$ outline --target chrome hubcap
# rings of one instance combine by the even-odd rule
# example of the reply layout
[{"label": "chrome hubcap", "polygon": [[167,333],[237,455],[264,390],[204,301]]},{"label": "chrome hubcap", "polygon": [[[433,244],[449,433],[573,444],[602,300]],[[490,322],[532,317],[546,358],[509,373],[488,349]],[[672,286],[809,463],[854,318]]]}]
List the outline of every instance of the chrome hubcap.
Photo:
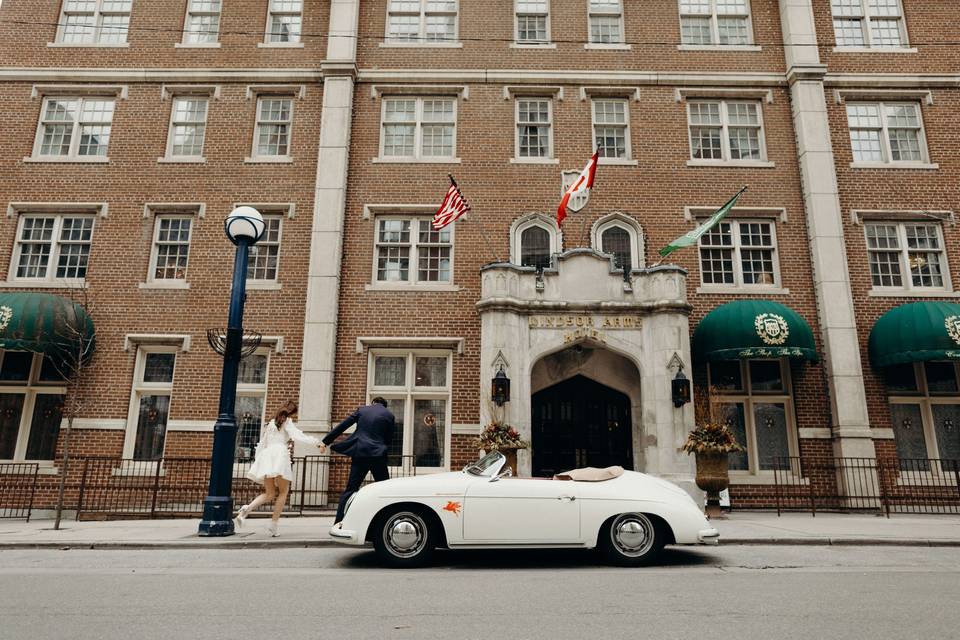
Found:
[{"label": "chrome hubcap", "polygon": [[427,535],[427,525],[419,515],[408,512],[393,515],[384,526],[384,538],[391,553],[399,557],[409,557],[418,554],[425,546]]},{"label": "chrome hubcap", "polygon": [[642,514],[626,514],[618,517],[614,522],[611,528],[611,535],[612,541],[619,551],[625,555],[636,557],[646,554],[652,547],[654,543],[654,528],[648,517]]}]

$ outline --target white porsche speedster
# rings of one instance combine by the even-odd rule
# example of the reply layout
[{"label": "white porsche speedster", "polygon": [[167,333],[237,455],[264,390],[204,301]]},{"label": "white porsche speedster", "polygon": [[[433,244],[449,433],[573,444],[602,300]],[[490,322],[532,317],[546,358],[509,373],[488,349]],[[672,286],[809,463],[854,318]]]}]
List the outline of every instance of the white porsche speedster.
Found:
[{"label": "white porsche speedster", "polygon": [[493,451],[462,471],[393,479],[367,485],[349,499],[344,519],[330,530],[330,536],[346,544],[363,545],[371,541],[382,562],[392,567],[413,567],[428,564],[435,548],[599,548],[610,562],[625,566],[639,566],[653,561],[666,544],[718,544],[719,536],[688,493],[670,482],[641,473],[614,468],[607,470],[576,470],[552,478],[514,478],[503,454]]}]

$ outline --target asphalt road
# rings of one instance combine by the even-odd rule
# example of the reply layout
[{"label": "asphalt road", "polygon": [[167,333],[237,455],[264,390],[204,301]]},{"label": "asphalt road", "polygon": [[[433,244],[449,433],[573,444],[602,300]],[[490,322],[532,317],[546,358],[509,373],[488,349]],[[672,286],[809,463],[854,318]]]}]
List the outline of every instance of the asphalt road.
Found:
[{"label": "asphalt road", "polygon": [[590,552],[538,551],[440,553],[436,567],[415,572],[380,569],[371,551],[338,548],[316,549],[108,551],[0,551],[0,639],[114,638],[128,640],[215,638],[268,640],[327,639],[395,639],[508,640],[575,638],[818,639],[957,637],[960,621],[957,602],[960,555],[956,549],[906,547],[734,546],[714,548],[668,549],[659,567],[624,569],[601,566]]}]

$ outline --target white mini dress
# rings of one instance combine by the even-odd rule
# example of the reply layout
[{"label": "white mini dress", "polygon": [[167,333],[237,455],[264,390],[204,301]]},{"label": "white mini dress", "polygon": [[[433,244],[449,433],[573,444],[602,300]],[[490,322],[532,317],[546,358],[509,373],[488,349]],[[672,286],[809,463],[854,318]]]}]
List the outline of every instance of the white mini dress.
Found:
[{"label": "white mini dress", "polygon": [[308,436],[301,431],[292,420],[287,419],[279,430],[273,420],[262,427],[260,439],[256,447],[254,462],[247,473],[247,478],[262,484],[265,478],[281,476],[289,481],[293,480],[292,470],[288,445],[291,440],[319,447],[321,441],[314,437]]}]

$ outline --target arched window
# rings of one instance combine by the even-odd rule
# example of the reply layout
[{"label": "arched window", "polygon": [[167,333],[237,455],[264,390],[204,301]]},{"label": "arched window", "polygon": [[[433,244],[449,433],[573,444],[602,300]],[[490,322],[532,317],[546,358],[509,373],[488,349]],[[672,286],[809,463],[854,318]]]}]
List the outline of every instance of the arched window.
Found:
[{"label": "arched window", "polygon": [[601,252],[614,255],[616,268],[628,270],[632,269],[632,258],[631,239],[629,231],[620,225],[612,225],[602,231],[601,238]]},{"label": "arched window", "polygon": [[550,267],[551,247],[551,233],[545,228],[538,225],[532,225],[523,230],[520,235],[520,265],[525,266],[531,266],[545,268]]},{"label": "arched window", "polygon": [[511,245],[510,262],[516,265],[546,269],[551,267],[553,256],[562,250],[562,234],[554,218],[541,213],[532,212],[514,220],[510,230]]},{"label": "arched window", "polygon": [[644,266],[644,251],[643,232],[638,223],[628,215],[619,212],[615,212],[602,217],[594,223],[592,230],[592,245],[595,250],[613,256],[616,268],[630,271]]}]

